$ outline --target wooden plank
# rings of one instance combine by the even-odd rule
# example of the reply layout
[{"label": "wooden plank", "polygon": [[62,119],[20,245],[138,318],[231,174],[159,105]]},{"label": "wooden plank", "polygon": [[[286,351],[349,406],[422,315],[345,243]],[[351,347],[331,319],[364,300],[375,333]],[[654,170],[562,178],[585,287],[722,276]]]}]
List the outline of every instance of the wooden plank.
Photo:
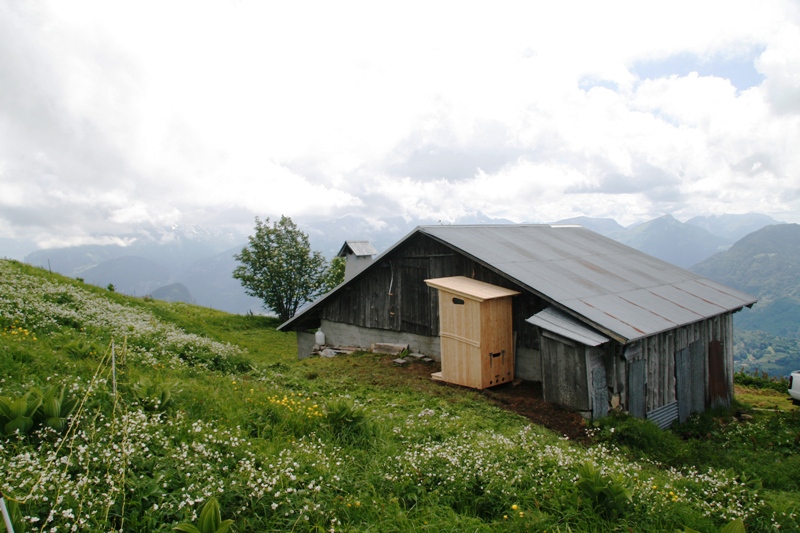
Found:
[{"label": "wooden plank", "polygon": [[644,418],[646,415],[646,379],[647,365],[645,360],[638,360],[629,362],[628,379],[628,411],[633,417]]},{"label": "wooden plank", "polygon": [[608,415],[608,390],[605,370],[601,365],[592,369],[592,385],[593,389],[592,416],[592,420],[597,420]]},{"label": "wooden plank", "polygon": [[701,332],[698,331],[700,338],[689,345],[689,349],[690,357],[689,366],[691,389],[691,414],[698,413],[705,411],[705,388],[706,384],[705,371],[705,350]]},{"label": "wooden plank", "polygon": [[680,423],[687,421],[691,414],[692,400],[691,371],[689,367],[690,361],[690,356],[689,347],[679,350],[675,353],[676,363],[677,393],[678,415]]},{"label": "wooden plank", "polygon": [[481,343],[478,341],[466,338],[455,334],[442,331],[440,334],[440,337],[450,339],[467,344],[474,347],[479,348],[481,347]]},{"label": "wooden plank", "polygon": [[416,334],[429,336],[431,332],[430,290],[424,281],[428,276],[428,258],[416,259],[403,258],[400,267],[400,284],[398,288],[400,295],[401,330]]},{"label": "wooden plank", "polygon": [[508,289],[463,276],[454,276],[445,278],[427,279],[423,280],[427,285],[462,297],[476,300],[481,302],[488,299],[501,298],[521,294],[517,291]]}]

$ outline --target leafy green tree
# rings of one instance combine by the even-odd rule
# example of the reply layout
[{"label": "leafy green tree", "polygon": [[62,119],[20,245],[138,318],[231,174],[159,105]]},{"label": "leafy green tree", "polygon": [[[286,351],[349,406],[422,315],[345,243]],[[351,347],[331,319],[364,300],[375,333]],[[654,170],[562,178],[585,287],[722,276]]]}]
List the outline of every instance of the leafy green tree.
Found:
[{"label": "leafy green tree", "polygon": [[332,259],[323,279],[323,292],[329,292],[344,281],[345,277],[346,261],[345,257],[337,256]]},{"label": "leafy green tree", "polygon": [[269,226],[269,217],[263,223],[256,217],[255,234],[249,237],[249,245],[233,257],[242,264],[234,268],[233,277],[239,280],[248,294],[261,299],[266,307],[275,312],[282,322],[294,316],[299,307],[319,294],[323,288],[326,262],[320,253],[311,251],[307,235],[297,228],[289,217],[282,216],[280,220]]}]

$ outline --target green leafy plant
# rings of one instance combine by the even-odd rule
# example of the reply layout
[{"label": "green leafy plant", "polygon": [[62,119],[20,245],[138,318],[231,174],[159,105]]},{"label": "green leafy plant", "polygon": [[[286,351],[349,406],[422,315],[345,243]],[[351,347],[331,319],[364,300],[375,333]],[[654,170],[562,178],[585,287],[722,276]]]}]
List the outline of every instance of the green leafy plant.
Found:
[{"label": "green leafy plant", "polygon": [[226,533],[233,525],[233,520],[230,519],[222,520],[218,501],[215,497],[211,497],[204,505],[201,511],[197,524],[183,523],[172,528],[176,531],[180,531],[186,533]]},{"label": "green leafy plant", "polygon": [[632,491],[622,475],[603,474],[600,468],[586,461],[578,467],[578,479],[575,486],[581,496],[589,501],[596,512],[607,519],[611,519],[625,514],[628,505],[632,500]]},{"label": "green leafy plant", "polygon": [[743,367],[739,371],[734,373],[734,382],[735,384],[757,389],[764,389],[775,390],[776,392],[785,393],[788,388],[788,379],[784,377],[777,377],[771,376],[767,373],[756,369],[751,372],[747,372]]},{"label": "green leafy plant", "polygon": [[90,358],[103,353],[103,350],[94,343],[82,337],[70,340],[60,347],[66,354],[75,359],[83,359]]},{"label": "green leafy plant", "polygon": [[172,405],[172,391],[178,383],[174,382],[167,382],[159,380],[154,381],[145,376],[141,376],[138,381],[132,385],[131,392],[135,399],[145,410],[154,412],[163,411]]},{"label": "green leafy plant", "polygon": [[4,436],[12,435],[17,432],[21,434],[28,434],[33,428],[35,423],[34,417],[38,409],[42,402],[42,396],[40,392],[34,389],[17,398],[4,397],[0,397],[0,430]]},{"label": "green leafy plant", "polygon": [[[741,519],[737,519],[727,524],[720,529],[718,533],[745,533],[746,531],[743,521]],[[683,533],[700,533],[693,529],[688,527],[684,527]]]},{"label": "green leafy plant", "polygon": [[339,440],[352,443],[368,436],[370,428],[368,418],[364,408],[355,405],[352,400],[342,398],[329,402],[326,407],[325,418],[325,426],[332,432],[333,436]]},{"label": "green leafy plant", "polygon": [[68,418],[73,412],[77,406],[78,402],[77,398],[67,398],[64,386],[53,385],[42,396],[41,403],[35,413],[35,421],[58,432],[63,432],[67,426]]}]

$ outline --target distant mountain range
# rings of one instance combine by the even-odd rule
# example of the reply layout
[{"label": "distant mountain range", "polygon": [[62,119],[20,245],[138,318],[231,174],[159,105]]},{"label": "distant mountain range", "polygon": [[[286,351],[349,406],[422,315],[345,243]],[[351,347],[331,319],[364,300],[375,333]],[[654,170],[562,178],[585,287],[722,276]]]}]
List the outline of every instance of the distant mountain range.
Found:
[{"label": "distant mountain range", "polygon": [[[263,312],[260,301],[246,295],[238,281],[231,277],[236,264],[233,255],[241,250],[247,238],[233,232],[199,227],[172,227],[144,236],[123,236],[132,243],[128,245],[90,245],[36,251],[26,256],[24,261],[100,286],[114,285],[117,291],[131,295],[159,297],[188,301],[234,313]],[[580,224],[587,228],[682,267],[690,267],[730,247],[740,236],[780,223],[764,214],[697,217],[683,223],[668,215],[626,228],[612,219],[580,217],[553,222],[561,224]],[[507,220],[490,218],[480,213],[473,213],[454,221],[414,220],[398,217],[376,221],[352,215],[333,219],[310,221],[298,225],[309,237],[312,247],[330,259],[340,248],[343,242],[350,239],[368,240],[380,251],[385,250],[419,225],[440,223],[471,224],[513,223]],[[184,286],[182,290],[165,289],[176,284]]]},{"label": "distant mountain range", "polygon": [[561,220],[556,223],[571,224],[578,224],[617,241],[681,267],[688,268],[726,249],[743,236],[767,226],[782,223],[760,213],[759,214],[727,215],[694,218],[682,223],[669,214],[647,222],[626,227],[620,225],[612,219],[595,219],[583,217]]},{"label": "distant mountain range", "polygon": [[215,231],[197,227],[179,227],[148,238],[139,236],[129,246],[111,245],[90,245],[40,250],[25,256],[25,262],[72,277],[81,278],[87,283],[105,287],[112,283],[116,291],[133,296],[149,296],[170,301],[183,301],[239,314],[263,312],[261,301],[246,294],[238,281],[231,277],[235,263],[232,256],[242,249],[243,238],[231,232]]},{"label": "distant mountain range", "polygon": [[742,313],[736,324],[745,329],[758,329],[774,335],[800,338],[800,224],[785,224],[765,227],[744,237],[723,253],[716,254],[691,269],[706,277],[757,296],[759,301],[750,312]]}]

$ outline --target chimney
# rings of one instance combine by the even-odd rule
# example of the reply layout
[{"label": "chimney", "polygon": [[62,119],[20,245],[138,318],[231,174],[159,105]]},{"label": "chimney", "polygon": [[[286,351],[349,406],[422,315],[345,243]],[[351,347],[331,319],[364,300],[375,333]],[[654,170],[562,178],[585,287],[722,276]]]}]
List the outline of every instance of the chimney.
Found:
[{"label": "chimney", "polygon": [[367,241],[346,241],[337,255],[337,256],[346,258],[345,275],[345,282],[347,282],[364,269],[372,262],[372,256],[378,253],[376,249]]}]

